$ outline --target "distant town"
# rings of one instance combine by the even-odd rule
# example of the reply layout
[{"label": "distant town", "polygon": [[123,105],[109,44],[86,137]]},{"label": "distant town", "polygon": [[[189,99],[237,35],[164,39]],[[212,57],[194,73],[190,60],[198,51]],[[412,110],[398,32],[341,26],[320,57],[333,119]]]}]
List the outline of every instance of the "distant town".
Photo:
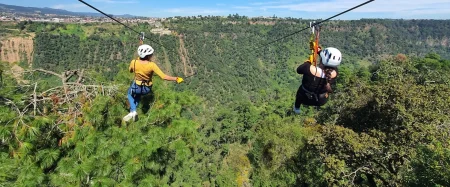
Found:
[{"label": "distant town", "polygon": [[[63,13],[55,14],[51,14],[47,13],[37,10],[32,11],[26,10],[30,12],[17,11],[13,9],[9,8],[5,8],[1,6],[3,4],[0,4],[0,21],[18,21],[16,22],[25,21],[42,22],[65,23],[102,23],[115,22],[106,16],[92,15],[92,13],[88,13],[84,14],[80,13],[80,15],[70,15],[75,13],[66,11],[69,15],[62,14]],[[177,19],[177,16],[172,18],[168,18],[142,17],[128,15],[126,16],[114,16],[114,18],[122,22],[129,23],[143,23],[156,24],[168,20],[173,19]],[[254,18],[273,19],[273,17],[263,16],[259,16]],[[195,17],[199,18],[199,16],[190,16]],[[225,18],[226,16],[220,16]]]},{"label": "distant town", "polygon": [[[24,7],[0,4],[0,22],[20,22],[24,21],[58,23],[74,23],[78,24],[97,23],[111,23],[115,21],[98,13],[79,13],[56,9]],[[155,27],[150,31],[155,34],[166,35],[174,34],[168,28],[164,28],[162,22],[179,19],[178,17],[164,18],[140,17],[129,15],[125,15],[123,16],[114,16],[114,18],[126,24],[133,23],[147,23]],[[264,19],[263,21],[259,20],[248,22],[251,24],[256,24],[273,25],[276,23],[270,20],[274,19],[278,19],[273,17],[265,17],[261,16],[256,18]],[[224,21],[224,24],[240,24],[238,21]],[[191,16],[191,18],[202,18],[202,16]],[[240,17],[237,14],[232,16]],[[289,24],[296,24],[294,21]],[[220,16],[225,18],[228,16]]]},{"label": "distant town", "polygon": [[[42,14],[38,12],[31,14],[4,12],[0,12],[0,21],[24,21],[43,22],[66,23],[100,23],[115,22],[109,18],[105,17],[91,16],[70,16],[66,15],[48,14]],[[133,17],[128,18],[114,17],[117,19],[124,22],[133,23],[145,23],[154,24],[157,22],[163,21],[167,18],[155,18]]]},{"label": "distant town", "polygon": [[[24,13],[4,12],[0,12],[0,21],[5,22],[17,22],[26,21],[39,22],[62,23],[76,23],[80,24],[93,23],[110,23],[114,21],[109,18],[105,17],[93,16],[75,16],[52,14],[41,14],[40,12],[32,13]],[[165,35],[169,35],[172,33],[169,29],[163,28],[161,22],[166,20],[168,18],[155,18],[133,17],[124,18],[122,17],[116,17],[114,18],[124,23],[147,23],[151,25],[157,27],[150,31],[155,34]]]},{"label": "distant town", "polygon": [[[44,13],[38,10],[31,11],[27,12],[19,11],[9,8],[10,9],[5,9],[0,6],[0,15],[0,22],[20,22],[25,21],[38,22],[61,23],[74,23],[78,24],[97,23],[111,23],[115,21],[105,16],[91,15],[74,15],[56,14],[52,14]],[[168,28],[164,28],[162,22],[166,21],[175,20],[179,17],[165,18],[137,17],[135,16],[114,16],[114,18],[124,23],[147,23],[155,27],[150,31],[155,34],[166,35],[174,34]],[[255,21],[250,24],[266,24],[273,25],[275,22],[265,21]],[[233,21],[227,21],[223,23],[236,24],[238,22]],[[257,18],[270,19],[274,19],[271,17],[261,17],[263,16]],[[201,16],[191,16],[197,18],[201,18]],[[227,16],[220,16],[225,18]]]}]

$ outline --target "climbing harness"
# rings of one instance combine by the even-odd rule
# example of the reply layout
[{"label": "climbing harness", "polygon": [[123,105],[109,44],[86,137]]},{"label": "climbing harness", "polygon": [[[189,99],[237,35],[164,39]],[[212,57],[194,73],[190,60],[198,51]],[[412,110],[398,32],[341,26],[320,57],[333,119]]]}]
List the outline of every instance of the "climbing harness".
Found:
[{"label": "climbing harness", "polygon": [[[140,61],[139,55],[137,55],[136,59],[133,63],[134,67],[133,69],[134,77],[131,84],[132,86],[131,95],[132,94],[137,93],[138,86],[142,89],[141,90],[147,85],[147,87],[149,83],[150,82],[145,80],[141,81],[141,85],[138,85],[137,85],[135,81],[136,81],[136,64],[139,59]],[[143,32],[142,31],[139,35],[138,40],[139,38],[139,46],[144,44],[145,37],[145,33]],[[133,87],[133,85],[134,85],[136,86]]]},{"label": "climbing harness", "polygon": [[313,99],[317,102],[320,100],[318,99],[324,98],[328,98],[328,93],[323,93],[319,94],[314,92],[312,92],[308,90],[302,85],[301,87],[305,93],[305,95],[306,95],[308,99],[312,100]]}]

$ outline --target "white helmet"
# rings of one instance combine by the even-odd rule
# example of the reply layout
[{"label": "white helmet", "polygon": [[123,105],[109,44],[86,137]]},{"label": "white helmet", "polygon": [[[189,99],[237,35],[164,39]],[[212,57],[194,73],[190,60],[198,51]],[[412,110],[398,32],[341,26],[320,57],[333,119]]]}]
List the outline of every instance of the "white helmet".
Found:
[{"label": "white helmet", "polygon": [[140,46],[139,46],[138,50],[138,54],[140,58],[144,58],[148,55],[149,55],[153,54],[154,50],[150,45],[145,44]]},{"label": "white helmet", "polygon": [[342,56],[340,51],[337,49],[332,47],[328,47],[320,52],[321,61],[324,66],[332,67],[336,67],[339,66],[342,60]]}]

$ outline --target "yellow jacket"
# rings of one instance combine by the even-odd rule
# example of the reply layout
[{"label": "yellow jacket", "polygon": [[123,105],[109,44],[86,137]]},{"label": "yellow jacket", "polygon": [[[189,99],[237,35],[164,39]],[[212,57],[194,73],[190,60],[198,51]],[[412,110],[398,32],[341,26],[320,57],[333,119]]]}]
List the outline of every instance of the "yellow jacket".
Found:
[{"label": "yellow jacket", "polygon": [[152,85],[152,78],[154,71],[159,77],[163,78],[166,76],[154,62],[147,62],[143,63],[142,61],[138,60],[132,60],[129,67],[130,72],[135,72],[135,81],[137,85],[141,85],[150,86]]}]

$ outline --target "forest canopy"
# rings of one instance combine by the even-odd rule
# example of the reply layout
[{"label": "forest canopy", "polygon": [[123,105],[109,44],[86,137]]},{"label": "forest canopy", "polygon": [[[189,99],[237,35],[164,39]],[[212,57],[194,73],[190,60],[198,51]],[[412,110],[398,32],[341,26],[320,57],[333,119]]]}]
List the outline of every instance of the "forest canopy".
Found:
[{"label": "forest canopy", "polygon": [[[162,24],[172,31],[172,35],[147,34],[154,42],[147,40],[155,49],[155,61],[165,73],[185,77],[186,83],[174,84],[154,77],[153,92],[144,98],[139,108],[139,121],[126,124],[120,119],[129,112],[125,93],[134,76],[128,70],[129,61],[136,57],[138,42],[133,33],[115,24],[89,24],[18,23],[15,33],[34,34],[31,66],[23,62],[12,63],[2,62],[0,68],[0,186],[276,186],[450,186],[450,73],[449,46],[450,21],[426,20],[382,20],[332,21],[323,26],[321,45],[336,47],[342,51],[343,57],[335,90],[328,103],[319,110],[312,107],[302,107],[302,115],[294,115],[292,109],[295,93],[303,78],[295,72],[295,68],[305,61],[308,55],[310,33],[299,34],[268,46],[260,47],[264,43],[305,26],[309,20],[291,19],[254,19],[236,15],[227,17],[178,18]],[[20,79],[10,72],[16,63],[25,68]],[[139,30],[151,30],[153,25],[141,24],[132,26]],[[1,36],[16,37],[11,32],[0,28]]]}]

